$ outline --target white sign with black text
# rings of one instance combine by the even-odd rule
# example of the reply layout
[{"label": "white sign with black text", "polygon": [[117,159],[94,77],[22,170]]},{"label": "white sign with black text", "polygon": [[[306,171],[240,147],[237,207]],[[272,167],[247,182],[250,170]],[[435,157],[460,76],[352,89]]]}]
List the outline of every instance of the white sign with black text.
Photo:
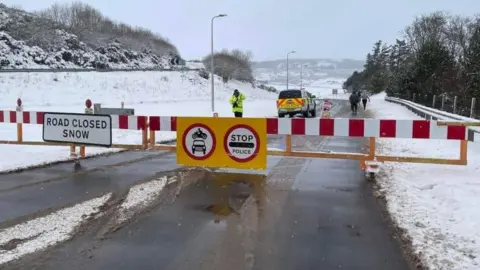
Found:
[{"label": "white sign with black text", "polygon": [[58,142],[71,143],[110,147],[112,144],[112,121],[110,115],[99,115],[67,113],[49,113],[45,112],[43,120],[43,140],[49,142]]},{"label": "white sign with black text", "polygon": [[258,135],[253,128],[245,125],[237,125],[228,130],[226,136],[224,145],[226,153],[228,154],[230,158],[238,162],[246,162],[252,160],[258,154],[259,148],[259,139]]}]

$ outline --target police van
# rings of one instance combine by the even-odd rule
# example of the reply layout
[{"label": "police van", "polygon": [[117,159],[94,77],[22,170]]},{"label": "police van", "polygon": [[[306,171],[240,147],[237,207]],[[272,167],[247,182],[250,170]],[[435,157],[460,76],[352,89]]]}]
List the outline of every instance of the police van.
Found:
[{"label": "police van", "polygon": [[278,117],[284,117],[288,115],[292,117],[300,113],[304,118],[310,117],[316,117],[316,107],[315,96],[311,95],[306,91],[302,89],[288,89],[280,92],[278,97],[277,102]]}]

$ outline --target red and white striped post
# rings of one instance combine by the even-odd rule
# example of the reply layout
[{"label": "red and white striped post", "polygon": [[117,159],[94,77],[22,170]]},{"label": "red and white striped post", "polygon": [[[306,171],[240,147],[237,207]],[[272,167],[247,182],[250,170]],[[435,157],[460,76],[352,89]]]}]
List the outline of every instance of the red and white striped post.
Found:
[{"label": "red and white striped post", "polygon": [[[17,141],[19,142],[23,142],[23,127],[22,123],[17,123]],[[16,110],[17,114],[20,113],[20,115],[23,111],[22,101],[21,98],[18,98],[17,101],[17,105]]]},{"label": "red and white striped post", "polygon": [[[92,101],[89,99],[88,98],[85,102],[85,114],[94,114],[94,111],[92,107]],[[81,145],[80,148],[80,156],[83,158],[85,158],[86,154],[85,145]]]}]

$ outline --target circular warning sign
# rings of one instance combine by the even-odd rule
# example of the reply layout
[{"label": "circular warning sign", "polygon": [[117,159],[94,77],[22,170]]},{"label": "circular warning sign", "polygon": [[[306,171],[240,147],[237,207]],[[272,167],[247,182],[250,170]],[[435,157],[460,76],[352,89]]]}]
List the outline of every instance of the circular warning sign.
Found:
[{"label": "circular warning sign", "polygon": [[323,102],[323,111],[330,111],[332,107],[332,102],[329,100],[325,99]]},{"label": "circular warning sign", "polygon": [[182,140],[183,148],[185,152],[191,158],[197,160],[204,160],[212,155],[216,147],[216,139],[214,134],[212,130],[207,126],[203,124],[193,124],[187,128],[183,134]]},{"label": "circular warning sign", "polygon": [[228,130],[224,139],[224,148],[229,157],[233,160],[237,162],[246,162],[250,161],[255,158],[259,151],[260,147],[260,142],[258,134],[254,129],[249,126],[245,125],[235,125]]}]

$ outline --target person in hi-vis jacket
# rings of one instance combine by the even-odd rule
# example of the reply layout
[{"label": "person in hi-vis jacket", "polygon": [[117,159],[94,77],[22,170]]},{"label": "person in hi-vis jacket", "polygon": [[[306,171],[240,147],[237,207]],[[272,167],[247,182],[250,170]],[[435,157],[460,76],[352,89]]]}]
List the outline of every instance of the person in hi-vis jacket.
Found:
[{"label": "person in hi-vis jacket", "polygon": [[233,94],[231,98],[230,99],[230,103],[232,106],[232,110],[234,114],[235,117],[243,117],[243,102],[246,98],[246,96],[238,91],[238,89],[235,89]]}]

